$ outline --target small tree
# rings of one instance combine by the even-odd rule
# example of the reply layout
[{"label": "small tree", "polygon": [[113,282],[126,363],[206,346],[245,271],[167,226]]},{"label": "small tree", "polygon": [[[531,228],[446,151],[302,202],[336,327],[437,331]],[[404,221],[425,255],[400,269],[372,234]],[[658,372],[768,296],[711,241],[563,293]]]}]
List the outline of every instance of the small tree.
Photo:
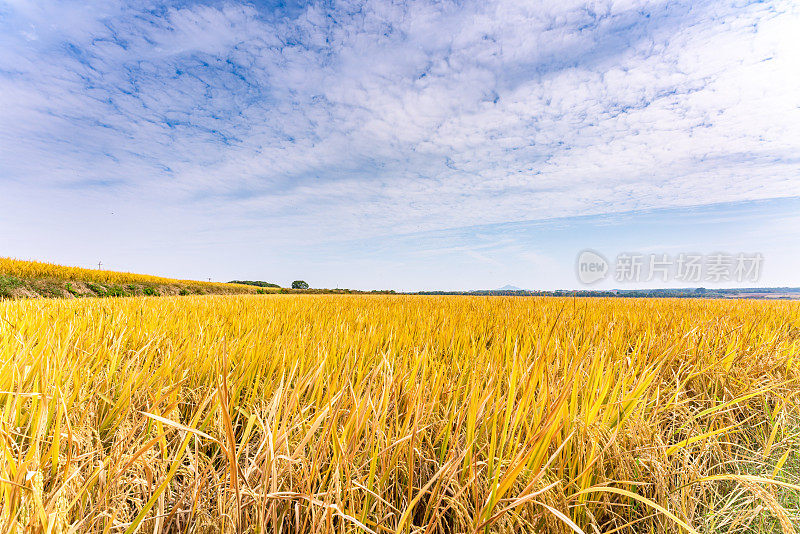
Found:
[{"label": "small tree", "polygon": [[297,280],[292,282],[292,289],[307,289],[310,287],[309,286],[305,281],[301,280]]}]

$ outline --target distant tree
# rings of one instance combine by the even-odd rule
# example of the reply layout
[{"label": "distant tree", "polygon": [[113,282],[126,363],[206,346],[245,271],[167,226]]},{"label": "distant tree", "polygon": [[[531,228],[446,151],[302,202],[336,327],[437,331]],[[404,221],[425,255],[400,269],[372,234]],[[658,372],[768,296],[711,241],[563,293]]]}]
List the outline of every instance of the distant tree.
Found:
[{"label": "distant tree", "polygon": [[300,280],[297,280],[292,282],[292,289],[308,289],[309,287],[308,283],[304,281]]}]

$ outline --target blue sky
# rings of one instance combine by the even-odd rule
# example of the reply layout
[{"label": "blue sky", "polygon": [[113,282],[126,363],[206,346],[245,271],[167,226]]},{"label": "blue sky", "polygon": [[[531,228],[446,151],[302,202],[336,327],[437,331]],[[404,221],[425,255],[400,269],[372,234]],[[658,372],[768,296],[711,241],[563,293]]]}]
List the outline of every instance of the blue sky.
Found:
[{"label": "blue sky", "polygon": [[621,252],[763,252],[765,261],[761,285],[799,285],[797,246],[800,240],[800,6],[791,1],[669,2],[471,1],[449,2],[149,2],[0,0],[0,254],[88,266],[100,260],[109,268],[190,278],[290,280],[301,277],[315,286],[468,289],[513,285],[535,288],[577,287],[573,265],[578,251],[592,247],[611,257]]}]

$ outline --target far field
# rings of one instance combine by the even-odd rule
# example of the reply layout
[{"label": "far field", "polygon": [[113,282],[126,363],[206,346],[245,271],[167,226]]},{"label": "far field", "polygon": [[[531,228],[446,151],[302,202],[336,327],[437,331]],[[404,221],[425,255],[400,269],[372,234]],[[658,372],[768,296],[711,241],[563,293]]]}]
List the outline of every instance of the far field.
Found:
[{"label": "far field", "polygon": [[800,520],[800,302],[548,298],[304,295],[275,295],[20,300],[0,302],[0,406],[2,410],[0,479],[3,532],[521,532],[699,532],[794,532]]},{"label": "far field", "polygon": [[149,275],[71,267],[35,261],[24,261],[11,258],[0,257],[0,299],[15,298],[63,298],[176,295],[209,294],[243,294],[275,292],[273,288],[258,288],[248,285],[173,279]]}]

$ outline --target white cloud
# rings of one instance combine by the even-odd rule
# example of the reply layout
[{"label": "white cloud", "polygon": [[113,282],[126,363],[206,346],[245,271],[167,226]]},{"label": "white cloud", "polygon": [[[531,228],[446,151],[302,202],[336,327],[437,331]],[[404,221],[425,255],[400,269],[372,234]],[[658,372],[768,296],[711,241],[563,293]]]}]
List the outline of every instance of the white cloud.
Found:
[{"label": "white cloud", "polygon": [[146,199],[191,213],[201,209],[227,227],[264,227],[325,237],[392,233],[595,213],[799,195],[800,88],[800,12],[792,2],[547,2],[498,1],[488,2],[337,2],[332,9],[313,3],[287,17],[235,4],[169,6],[113,2],[6,2],[0,13],[0,189],[15,181],[52,199],[86,194],[103,198],[106,188],[134,202]]}]

